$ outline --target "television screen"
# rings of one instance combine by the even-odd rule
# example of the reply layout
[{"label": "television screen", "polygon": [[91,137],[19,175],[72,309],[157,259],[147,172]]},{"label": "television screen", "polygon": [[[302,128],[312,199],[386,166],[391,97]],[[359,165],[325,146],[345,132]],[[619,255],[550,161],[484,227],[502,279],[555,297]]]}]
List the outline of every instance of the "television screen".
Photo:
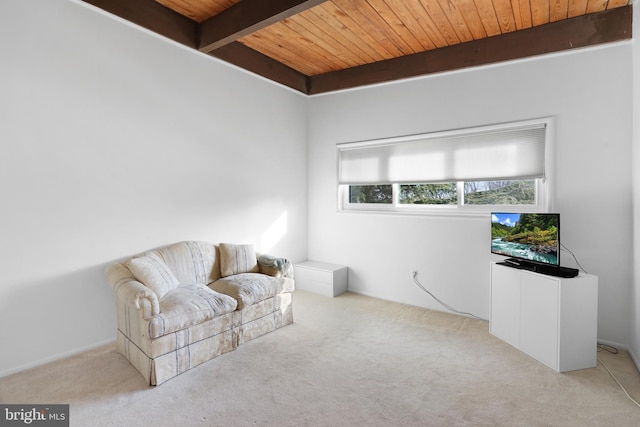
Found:
[{"label": "television screen", "polygon": [[559,266],[560,240],[560,221],[559,214],[553,213],[497,213],[493,212],[491,220],[491,252],[497,254],[517,259]]}]

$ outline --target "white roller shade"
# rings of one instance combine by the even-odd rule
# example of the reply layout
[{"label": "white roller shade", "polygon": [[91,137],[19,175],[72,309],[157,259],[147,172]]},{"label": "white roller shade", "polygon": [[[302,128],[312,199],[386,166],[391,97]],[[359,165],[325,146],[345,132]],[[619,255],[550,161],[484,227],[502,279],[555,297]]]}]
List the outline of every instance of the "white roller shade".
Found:
[{"label": "white roller shade", "polygon": [[480,129],[422,135],[384,140],[342,144],[338,144],[339,184],[373,184],[439,182],[510,179],[544,178],[546,124],[540,123],[534,125],[486,130]]}]

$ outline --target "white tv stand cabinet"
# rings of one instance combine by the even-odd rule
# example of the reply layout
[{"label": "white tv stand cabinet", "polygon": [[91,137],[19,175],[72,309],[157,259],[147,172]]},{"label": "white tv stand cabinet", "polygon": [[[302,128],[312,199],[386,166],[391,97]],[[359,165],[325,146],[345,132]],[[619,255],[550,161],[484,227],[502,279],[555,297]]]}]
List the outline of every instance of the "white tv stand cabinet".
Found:
[{"label": "white tv stand cabinet", "polygon": [[491,298],[490,333],[522,351],[558,372],[595,367],[597,362],[597,314],[598,280],[597,276],[581,274],[573,278],[563,278],[544,275],[491,262]]}]

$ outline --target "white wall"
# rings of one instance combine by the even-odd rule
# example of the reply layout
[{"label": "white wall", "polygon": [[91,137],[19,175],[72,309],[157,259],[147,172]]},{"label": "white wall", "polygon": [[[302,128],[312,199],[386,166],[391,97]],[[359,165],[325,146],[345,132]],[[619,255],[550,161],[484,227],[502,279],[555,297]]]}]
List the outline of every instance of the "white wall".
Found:
[{"label": "white wall", "polygon": [[[634,256],[633,263],[635,268],[632,298],[631,352],[636,365],[640,370],[640,43],[636,35],[633,42],[633,94],[634,98],[633,111],[633,115],[634,119],[633,124],[633,194],[634,218],[633,222],[634,226]],[[640,7],[634,3],[634,26],[637,31],[640,20]]]},{"label": "white wall", "polygon": [[[489,252],[489,217],[477,219],[337,213],[335,143],[405,135],[551,116],[556,117],[556,173],[554,210],[561,213],[561,241],[575,253],[584,268],[599,277],[599,339],[628,346],[630,339],[632,265],[631,114],[632,96],[631,42],[596,48],[409,80],[401,82],[317,96],[310,98],[309,154],[309,258],[347,265],[350,269],[349,287],[352,291],[429,308],[444,309],[412,283],[410,272],[417,269],[422,283],[450,306],[485,318],[489,317],[489,262],[492,257]],[[563,265],[575,266],[569,254],[563,253]]]},{"label": "white wall", "polygon": [[306,165],[307,101],[305,97],[117,20],[83,3],[69,0],[3,0],[0,4],[0,193],[2,200],[0,222],[0,376],[115,339],[114,299],[102,273],[110,261],[154,247],[186,239],[220,242],[255,243],[259,249],[298,260],[306,258]]}]

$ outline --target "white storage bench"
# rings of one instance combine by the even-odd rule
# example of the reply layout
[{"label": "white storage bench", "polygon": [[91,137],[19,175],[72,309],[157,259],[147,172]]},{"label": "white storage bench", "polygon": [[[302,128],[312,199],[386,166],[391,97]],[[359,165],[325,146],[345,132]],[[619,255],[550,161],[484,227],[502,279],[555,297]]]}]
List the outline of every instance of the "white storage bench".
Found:
[{"label": "white storage bench", "polygon": [[304,261],[294,265],[296,288],[320,294],[325,296],[334,297],[346,292],[348,287],[348,267],[340,265],[314,261]]}]

